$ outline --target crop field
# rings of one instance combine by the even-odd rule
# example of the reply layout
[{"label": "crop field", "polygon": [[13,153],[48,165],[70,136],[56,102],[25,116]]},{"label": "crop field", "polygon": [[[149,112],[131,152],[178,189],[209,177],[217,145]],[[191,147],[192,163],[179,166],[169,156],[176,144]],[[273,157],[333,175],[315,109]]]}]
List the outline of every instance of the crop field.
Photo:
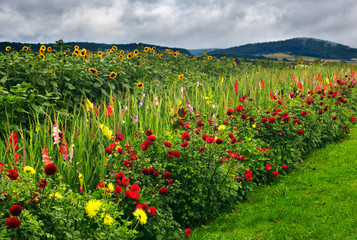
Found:
[{"label": "crop field", "polygon": [[226,57],[217,58],[208,55],[190,56],[169,49],[163,50],[145,46],[130,52],[121,50],[114,46],[110,49],[93,52],[77,47],[72,48],[60,40],[51,47],[42,47],[38,52],[27,46],[18,52],[8,47],[0,55],[0,178],[0,239],[182,239],[190,237],[191,229],[207,223],[242,200],[258,186],[272,183],[295,169],[298,163],[309,153],[329,143],[347,138],[357,113],[356,74],[352,65],[335,63],[286,63],[278,61],[237,59]]}]

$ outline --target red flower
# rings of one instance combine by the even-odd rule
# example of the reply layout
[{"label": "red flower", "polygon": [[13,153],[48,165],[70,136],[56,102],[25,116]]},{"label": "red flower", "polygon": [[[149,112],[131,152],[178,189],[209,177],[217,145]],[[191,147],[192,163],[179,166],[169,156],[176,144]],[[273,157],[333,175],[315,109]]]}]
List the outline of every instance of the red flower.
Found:
[{"label": "red flower", "polygon": [[212,143],[216,140],[212,137],[207,137],[206,140],[207,143]]},{"label": "red flower", "polygon": [[151,141],[145,140],[141,145],[142,150],[144,151],[148,150],[150,144],[148,143]]},{"label": "red flower", "polygon": [[19,219],[18,218],[10,217],[6,220],[6,226],[10,228],[15,229],[19,227],[21,223]]},{"label": "red flower", "polygon": [[16,169],[11,169],[7,170],[7,177],[11,180],[17,180],[19,176],[19,175]]},{"label": "red flower", "polygon": [[136,209],[141,209],[145,211],[148,209],[148,205],[147,204],[143,204],[139,203],[138,205],[137,203]]},{"label": "red flower", "polygon": [[188,237],[191,233],[191,231],[188,227],[185,231],[185,233]]},{"label": "red flower", "polygon": [[163,187],[159,190],[159,194],[163,194],[161,195],[166,194],[168,193],[168,189],[164,187]]},{"label": "red flower", "polygon": [[280,100],[278,100],[278,104],[281,105],[284,103]]},{"label": "red flower", "polygon": [[198,112],[199,113],[195,113],[195,117],[198,118],[196,117],[200,117],[200,113]]},{"label": "red flower", "polygon": [[130,198],[132,198],[134,200],[138,200],[140,196],[138,192],[135,192],[131,191],[130,194]]},{"label": "red flower", "polygon": [[233,114],[233,109],[229,108],[228,110],[227,108],[227,115],[230,116]]},{"label": "red flower", "polygon": [[115,187],[115,193],[120,194],[122,191],[122,187],[118,185]]},{"label": "red flower", "polygon": [[48,175],[53,175],[57,172],[57,168],[56,167],[53,163],[51,163],[47,164],[44,168],[45,174]]},{"label": "red flower", "polygon": [[130,159],[132,160],[136,160],[137,158],[137,154],[133,152],[130,154]]},{"label": "red flower", "polygon": [[266,170],[269,171],[271,170],[271,165],[269,164],[268,163],[265,167]]},{"label": "red flower", "polygon": [[123,177],[122,182],[122,184],[126,186],[127,185],[128,185],[130,181],[128,177]]},{"label": "red flower", "polygon": [[173,155],[177,158],[181,157],[180,156],[180,153],[177,151],[173,151]]},{"label": "red flower", "polygon": [[337,118],[337,116],[333,116],[332,119],[332,120],[336,120]]},{"label": "red flower", "polygon": [[139,185],[137,184],[133,184],[133,186],[132,184],[130,188],[132,192],[137,192],[141,190]]},{"label": "red flower", "polygon": [[299,129],[301,130],[297,130],[297,134],[300,135],[304,134],[303,133],[303,130]]},{"label": "red flower", "polygon": [[201,147],[200,149],[199,147],[199,152],[204,152],[205,150],[205,148]]},{"label": "red flower", "polygon": [[271,124],[276,122],[276,121],[275,117],[270,117],[269,119],[269,123],[271,123]]},{"label": "red flower", "polygon": [[255,122],[255,118],[254,117],[250,117],[249,120],[250,122],[254,123]]},{"label": "red flower", "polygon": [[130,190],[126,190],[125,192],[125,196],[126,198],[130,198],[131,194],[131,191]]},{"label": "red flower", "polygon": [[284,122],[289,122],[290,118],[289,116],[284,116]]},{"label": "red flower", "polygon": [[167,184],[170,185],[173,183],[173,179],[171,178],[168,182]]},{"label": "red flower", "polygon": [[125,140],[124,139],[124,135],[121,133],[117,133],[116,136],[116,140],[121,141]]},{"label": "red flower", "polygon": [[4,165],[5,167],[5,164],[1,162],[0,163],[0,173],[5,170]]},{"label": "red flower", "polygon": [[190,137],[188,133],[187,132],[183,132],[185,133],[182,133],[181,138],[183,141],[189,141],[190,139]]},{"label": "red flower", "polygon": [[9,210],[10,214],[13,216],[19,216],[22,212],[22,207],[19,205],[15,204],[11,206]]},{"label": "red flower", "polygon": [[156,208],[152,206],[153,207],[149,207],[149,211],[148,211],[151,216],[154,216],[156,213]]},{"label": "red flower", "polygon": [[197,123],[197,127],[203,127],[204,125],[203,120],[198,120]]},{"label": "red flower", "polygon": [[117,148],[119,149],[117,150],[120,155],[121,153],[121,156],[124,152],[121,148]]},{"label": "red flower", "polygon": [[181,147],[185,148],[190,144],[187,142],[183,142],[181,145]]},{"label": "red flower", "polygon": [[323,113],[322,109],[321,111],[320,109],[318,112],[319,115],[322,115]]},{"label": "red flower", "polygon": [[149,175],[149,173],[148,169],[144,168],[143,167],[142,172],[144,175]]},{"label": "red flower", "polygon": [[110,154],[112,154],[112,149],[107,147],[105,149],[105,153]]},{"label": "red flower", "polygon": [[150,175],[153,175],[155,171],[155,169],[153,168],[149,168],[148,170]]},{"label": "red flower", "polygon": [[244,121],[245,120],[247,119],[247,115],[246,114],[242,114],[241,117]]},{"label": "red flower", "polygon": [[277,177],[279,176],[279,172],[278,171],[274,171],[273,174],[276,178]]},{"label": "red flower", "polygon": [[180,119],[179,124],[182,128],[184,125],[185,125],[183,121],[181,120]]},{"label": "red flower", "polygon": [[132,164],[130,161],[126,160],[123,162],[123,165],[127,167],[128,168],[129,168],[133,165]]},{"label": "red flower", "polygon": [[284,135],[284,132],[282,131],[280,131],[279,135],[282,136]]},{"label": "red flower", "polygon": [[302,111],[301,115],[304,116],[306,116],[308,112],[306,111]]},{"label": "red flower", "polygon": [[287,165],[282,165],[282,169],[285,170],[287,169]]},{"label": "red flower", "polygon": [[164,144],[166,147],[171,148],[171,143],[170,143],[166,141],[165,140]]},{"label": "red flower", "polygon": [[119,172],[116,177],[116,179],[119,183],[118,179],[119,180],[121,181],[124,177],[124,173],[123,172]]},{"label": "red flower", "polygon": [[355,116],[352,116],[351,121],[354,122],[355,120]]},{"label": "red flower", "polygon": [[217,138],[216,140],[216,144],[222,144],[223,142],[223,140],[221,138]]},{"label": "red flower", "polygon": [[152,135],[150,136],[148,136],[147,140],[153,142],[157,141],[156,140],[156,137]]},{"label": "red flower", "polygon": [[241,105],[240,105],[236,107],[235,110],[236,111],[240,113],[240,112],[244,111],[244,107]]},{"label": "red flower", "polygon": [[145,133],[147,136],[151,136],[153,134],[152,130],[146,130]]},{"label": "red flower", "polygon": [[165,172],[163,175],[163,179],[169,179],[170,177],[170,172]]},{"label": "red flower", "polygon": [[264,118],[260,121],[263,123],[264,123],[269,120],[266,118]]},{"label": "red flower", "polygon": [[39,182],[38,186],[41,190],[42,189],[47,186],[48,182],[44,179],[41,179]]}]

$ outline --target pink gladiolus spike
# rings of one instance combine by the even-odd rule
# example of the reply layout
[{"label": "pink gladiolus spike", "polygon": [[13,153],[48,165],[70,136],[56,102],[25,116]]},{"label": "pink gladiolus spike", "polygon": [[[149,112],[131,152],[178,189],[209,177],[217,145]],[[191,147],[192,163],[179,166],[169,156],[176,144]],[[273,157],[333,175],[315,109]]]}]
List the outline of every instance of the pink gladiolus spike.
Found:
[{"label": "pink gladiolus spike", "polygon": [[53,163],[53,161],[51,161],[49,156],[48,155],[47,148],[44,146],[43,152],[41,153],[43,153],[42,158],[43,158],[42,160],[46,165],[50,163]]}]

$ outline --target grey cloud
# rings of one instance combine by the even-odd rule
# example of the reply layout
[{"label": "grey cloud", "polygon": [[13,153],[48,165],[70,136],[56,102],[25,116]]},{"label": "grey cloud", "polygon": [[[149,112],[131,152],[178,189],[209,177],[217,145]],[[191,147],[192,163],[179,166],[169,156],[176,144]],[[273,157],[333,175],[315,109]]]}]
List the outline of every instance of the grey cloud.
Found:
[{"label": "grey cloud", "polygon": [[324,39],[357,47],[357,32],[353,31],[353,27],[357,19],[357,3],[353,0],[304,0],[300,1],[294,0],[287,1],[283,0],[252,0],[248,1],[222,0],[122,0],[103,1],[99,0],[81,0],[77,1],[67,0],[59,1],[39,0],[12,0],[10,1],[0,1],[0,41],[10,41],[53,42],[60,38],[70,41],[92,41],[112,43],[118,43],[141,42],[176,47],[194,48],[209,47],[230,47],[252,42],[273,41],[295,37],[312,37]]}]

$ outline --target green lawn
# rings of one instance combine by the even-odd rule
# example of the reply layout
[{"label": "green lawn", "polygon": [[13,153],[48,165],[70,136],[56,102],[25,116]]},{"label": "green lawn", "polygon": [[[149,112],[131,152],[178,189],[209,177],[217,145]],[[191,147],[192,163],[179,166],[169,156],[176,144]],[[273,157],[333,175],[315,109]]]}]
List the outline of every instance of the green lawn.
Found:
[{"label": "green lawn", "polygon": [[283,177],[279,176],[279,180],[276,184],[261,187],[251,194],[251,201],[240,203],[232,213],[220,217],[209,225],[193,231],[190,240],[201,239],[316,239],[357,239],[357,131],[353,130],[351,134],[351,139],[342,142],[330,144],[325,147],[314,152],[293,172]]}]

